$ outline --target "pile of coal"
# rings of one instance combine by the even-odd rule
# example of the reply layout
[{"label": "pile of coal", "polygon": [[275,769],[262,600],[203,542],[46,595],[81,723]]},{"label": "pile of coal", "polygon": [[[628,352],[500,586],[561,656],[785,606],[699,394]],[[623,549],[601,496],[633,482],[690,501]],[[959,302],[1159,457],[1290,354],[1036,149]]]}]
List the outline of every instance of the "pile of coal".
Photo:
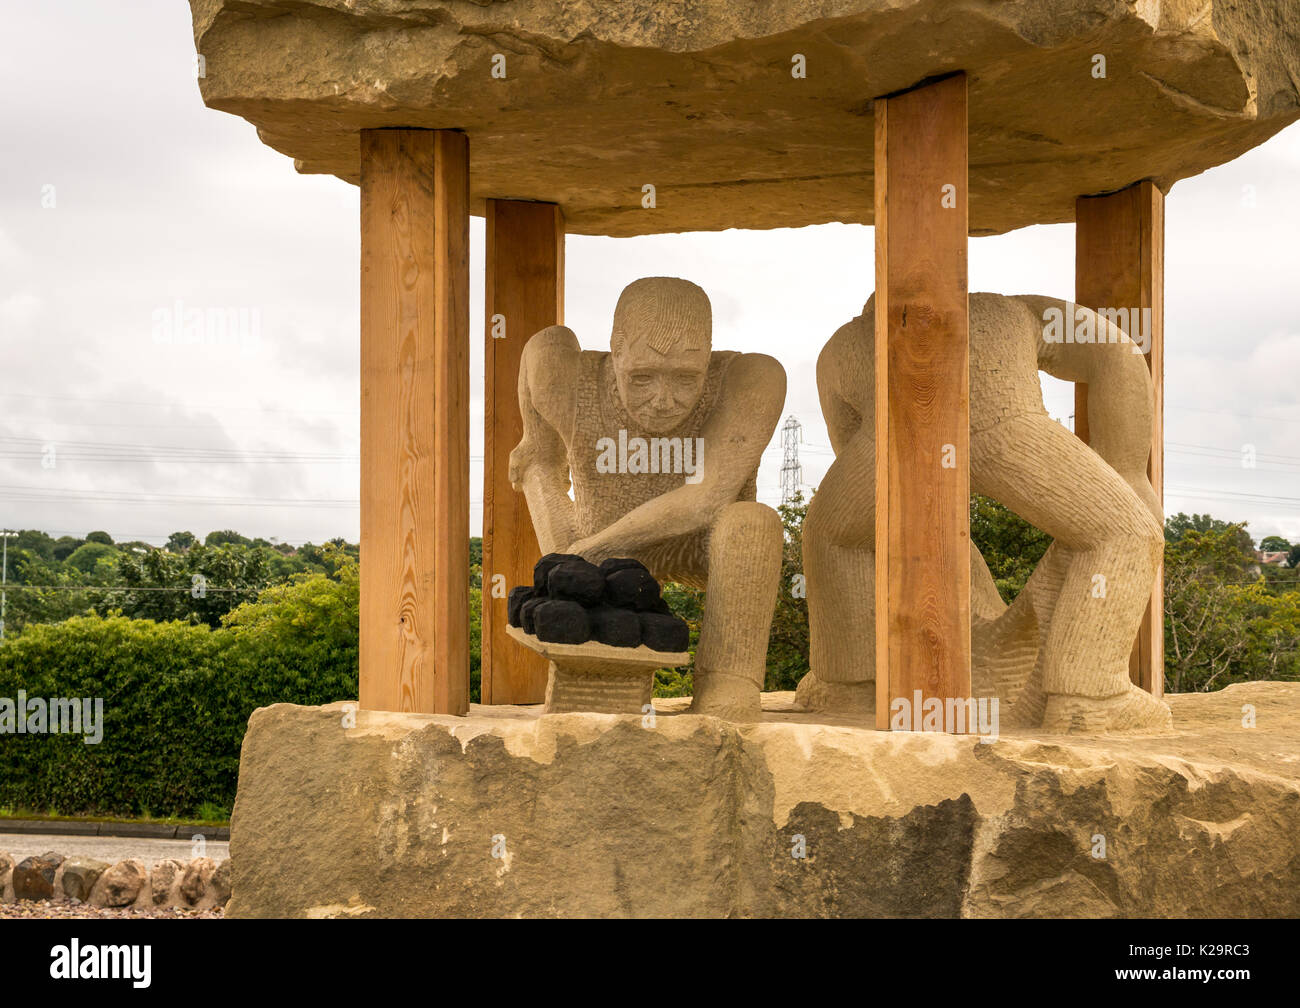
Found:
[{"label": "pile of coal", "polygon": [[508,622],[545,642],[579,644],[592,640],[617,647],[634,647],[643,644],[655,651],[680,652],[688,648],[689,634],[686,622],[674,614],[660,595],[660,586],[645,566],[635,559],[607,559],[597,566],[576,555],[552,553],[545,556],[535,565],[533,585],[512,588],[508,601]]}]

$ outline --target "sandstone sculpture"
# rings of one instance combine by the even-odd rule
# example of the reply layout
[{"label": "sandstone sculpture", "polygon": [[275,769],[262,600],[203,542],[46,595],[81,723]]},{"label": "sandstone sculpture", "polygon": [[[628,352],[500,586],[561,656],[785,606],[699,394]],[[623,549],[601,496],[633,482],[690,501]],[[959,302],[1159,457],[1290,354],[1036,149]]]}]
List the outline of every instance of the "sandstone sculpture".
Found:
[{"label": "sandstone sculpture", "polygon": [[[982,557],[972,548],[973,684],[976,695],[1000,697],[1004,724],[1040,726],[1053,731],[1168,728],[1169,708],[1129,681],[1129,653],[1155,578],[1163,543],[1160,508],[1146,473],[1152,422],[1151,379],[1139,347],[1109,321],[1086,308],[1077,309],[1096,342],[1055,342],[1048,323],[1059,311],[1067,327],[1076,324],[1075,306],[1043,297],[970,295],[970,470],[972,490],[999,501],[1053,537],[1054,542],[1012,607],[1002,606]],[[875,553],[874,294],[861,315],[838,330],[818,358],[818,390],[836,458],[808,508],[803,537],[811,636],[810,672],[799,685],[799,701],[810,709],[875,709]],[[1091,448],[1051,418],[1043,408],[1038,371],[1088,385]]]},{"label": "sandstone sculpture", "polygon": [[[1073,220],[1076,195],[1114,190],[1149,177],[1163,190],[1260,144],[1300,116],[1299,6],[1274,0],[1204,0],[1174,3],[1062,0],[992,3],[983,0],[816,0],[763,4],[710,0],[685,5],[654,0],[577,4],[564,0],[191,0],[196,53],[204,58],[199,84],[207,105],[250,120],[265,143],[295,159],[299,170],[359,181],[357,130],[378,127],[456,128],[470,134],[472,213],[483,214],[484,199],[504,195],[560,203],[570,233],[623,235],[873,221],[873,98],[945,72],[964,69],[970,78],[970,220],[973,234],[997,233],[1031,224]],[[644,204],[646,184],[656,187],[653,209]]]},{"label": "sandstone sculpture", "polygon": [[736,719],[757,719],[769,629],[779,580],[783,529],[774,510],[755,501],[755,474],[784,404],[785,373],[770,356],[711,350],[711,307],[704,291],[686,280],[659,277],[636,280],[623,291],[615,310],[610,352],[581,350],[574,332],[560,325],[540,331],[526,345],[520,368],[519,399],[525,433],[510,457],[510,482],[524,493],[543,553],[574,553],[596,564],[616,556],[641,560],[655,578],[708,588],[708,602],[696,654],[694,711]]}]

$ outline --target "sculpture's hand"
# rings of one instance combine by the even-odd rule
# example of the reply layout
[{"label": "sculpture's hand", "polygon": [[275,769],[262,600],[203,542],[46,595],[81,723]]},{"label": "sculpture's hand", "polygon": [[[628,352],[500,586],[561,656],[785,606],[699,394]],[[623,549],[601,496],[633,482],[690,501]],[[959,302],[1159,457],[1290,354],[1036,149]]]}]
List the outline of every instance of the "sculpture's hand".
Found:
[{"label": "sculpture's hand", "polygon": [[514,490],[520,492],[524,490],[523,483],[525,474],[532,463],[534,454],[532,442],[526,437],[511,451],[508,468],[508,478]]}]

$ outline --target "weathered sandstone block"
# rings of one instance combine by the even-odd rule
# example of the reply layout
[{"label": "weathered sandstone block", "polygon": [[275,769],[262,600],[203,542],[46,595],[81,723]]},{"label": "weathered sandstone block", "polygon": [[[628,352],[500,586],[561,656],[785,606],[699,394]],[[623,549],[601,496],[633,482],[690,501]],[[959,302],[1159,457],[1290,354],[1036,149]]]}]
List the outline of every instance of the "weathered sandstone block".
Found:
[{"label": "weathered sandstone block", "polygon": [[165,859],[155,863],[150,875],[150,897],[153,904],[157,906],[179,901],[173,892],[177,887],[185,869],[184,863],[175,859]]},{"label": "weathered sandstone block", "polygon": [[13,869],[13,880],[14,892],[17,899],[40,900],[53,898],[55,876],[64,859],[61,854],[47,853],[43,855],[25,858]]},{"label": "weathered sandstone block", "polygon": [[[396,126],[464,129],[470,138],[472,211],[481,215],[486,196],[558,201],[570,232],[617,235],[873,221],[873,99],[952,70],[968,72],[972,234],[997,233],[1029,224],[1072,220],[1076,195],[1111,191],[1147,177],[1166,190],[1176,181],[1232,159],[1277,132],[1300,114],[1300,5],[1274,0],[1127,2],[1112,0],[807,0],[787,3],[523,0],[191,0],[196,50],[203,58],[202,96],[209,106],[249,119],[269,146],[297,159],[299,170],[359,181],[359,129]],[[643,208],[645,185],[656,187],[654,209]]]},{"label": "weathered sandstone block", "polygon": [[108,907],[125,907],[135,903],[148,882],[148,872],[143,862],[136,859],[129,859],[120,862],[107,869],[100,877],[91,891],[90,901],[93,905]]},{"label": "weathered sandstone block", "polygon": [[73,857],[62,862],[61,882],[62,893],[71,899],[82,901],[88,900],[95,884],[104,871],[110,867],[110,863],[91,858]]},{"label": "weathered sandstone block", "polygon": [[199,904],[207,893],[209,884],[216,869],[216,863],[212,858],[202,857],[193,860],[186,866],[180,886],[180,891],[185,900],[192,905]]},{"label": "weathered sandstone block", "polygon": [[[1171,696],[1176,730],[1164,735],[1103,737],[1006,731],[992,744],[952,735],[876,732],[845,715],[828,724],[793,711],[790,694],[766,695],[764,721],[741,726],[680,712],[687,700],[660,701],[657,718],[576,713],[541,717],[528,708],[474,707],[468,719],[361,712],[354,729],[342,728],[342,708],[278,705],[255,712],[244,744],[239,791],[232,824],[233,916],[964,916],[1293,916],[1300,913],[1300,732],[1300,684],[1256,683],[1206,695]],[[1248,704],[1257,727],[1242,724]]]}]

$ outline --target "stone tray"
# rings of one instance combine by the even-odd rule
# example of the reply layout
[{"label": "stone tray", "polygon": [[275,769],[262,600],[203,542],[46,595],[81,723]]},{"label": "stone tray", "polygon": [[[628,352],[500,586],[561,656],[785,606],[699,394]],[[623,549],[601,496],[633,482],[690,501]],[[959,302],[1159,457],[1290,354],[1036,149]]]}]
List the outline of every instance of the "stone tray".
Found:
[{"label": "stone tray", "polygon": [[642,645],[634,648],[617,647],[596,642],[565,644],[545,642],[517,627],[507,626],[508,635],[522,645],[540,653],[550,661],[545,708],[546,713],[583,712],[641,714],[650,702],[654,669],[676,667],[690,663],[690,652],[659,652]]}]

